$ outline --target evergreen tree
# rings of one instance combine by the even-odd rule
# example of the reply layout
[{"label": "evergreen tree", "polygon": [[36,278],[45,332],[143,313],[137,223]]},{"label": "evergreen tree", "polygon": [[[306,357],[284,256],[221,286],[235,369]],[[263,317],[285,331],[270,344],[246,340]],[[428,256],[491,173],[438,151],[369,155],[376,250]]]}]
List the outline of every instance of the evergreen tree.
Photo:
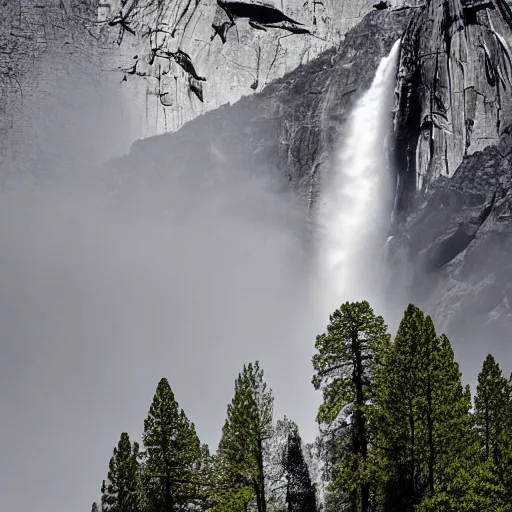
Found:
[{"label": "evergreen tree", "polygon": [[139,505],[140,488],[138,456],[139,454],[139,445],[135,442],[132,446],[127,433],[122,433],[118,445],[113,451],[113,455],[109,463],[109,470],[107,480],[103,481],[102,490],[102,512],[135,512]]},{"label": "evergreen tree", "polygon": [[391,512],[399,511],[412,512],[419,501],[418,479],[421,473],[418,461],[419,408],[418,399],[421,389],[419,358],[424,319],[423,313],[412,305],[408,305],[400,324],[393,344],[383,359],[384,366],[377,369],[376,378],[377,403],[378,407],[376,423],[377,424],[375,445],[379,447],[382,482],[380,489],[380,498],[384,510]]},{"label": "evergreen tree", "polygon": [[304,457],[302,446],[302,441],[299,432],[298,427],[294,422],[290,422],[290,426],[287,439],[283,464],[283,468],[286,480],[286,498],[287,510],[290,512],[316,512],[316,495],[314,486],[311,481],[309,470]]},{"label": "evergreen tree", "polygon": [[455,488],[453,484],[459,475],[468,470],[474,448],[470,413],[471,399],[469,391],[462,386],[460,372],[449,341],[446,336],[437,337],[432,321],[413,305],[409,305],[400,324],[395,340],[385,358],[383,366],[377,371],[376,385],[377,393],[376,436],[375,440],[376,458],[381,469],[380,501],[384,510],[394,511],[445,510],[449,503],[455,503],[463,490]]},{"label": "evergreen tree", "polygon": [[478,383],[475,398],[475,422],[478,430],[484,457],[486,461],[491,457],[499,457],[499,453],[501,448],[500,444],[506,424],[508,400],[508,383],[506,378],[502,374],[501,368],[492,355],[488,354],[484,362],[482,370],[478,376]]},{"label": "evergreen tree", "polygon": [[500,366],[493,356],[489,354],[484,361],[482,370],[478,376],[478,383],[475,398],[475,410],[474,417],[478,434],[480,451],[484,460],[488,462],[504,491],[508,493],[508,497],[512,502],[512,438],[511,396],[509,383],[502,373]]},{"label": "evergreen tree", "polygon": [[[471,404],[471,396],[469,387],[464,388],[461,382],[461,375],[458,364],[454,361],[454,355],[450,342],[446,336],[442,335],[438,340],[433,372],[433,446],[434,452],[433,461],[435,469],[434,488],[427,487],[427,492],[419,511],[442,510],[458,511],[463,509],[465,498],[472,492],[478,491],[479,487],[474,485],[474,480],[468,479],[464,475],[470,475],[475,466],[475,455],[476,441],[472,427],[472,420],[470,412]],[[482,478],[487,471],[483,468]],[[464,485],[464,478],[468,481]]]},{"label": "evergreen tree", "polygon": [[252,488],[256,500],[258,512],[267,512],[267,499],[265,491],[265,454],[266,446],[273,436],[273,400],[272,393],[264,381],[264,374],[257,360],[255,364],[249,363],[239,375],[235,383],[235,390],[233,398],[227,409],[227,418],[225,422],[219,447],[219,456],[227,466],[233,479],[233,489],[237,489],[238,493],[245,497],[249,495],[248,488]]},{"label": "evergreen tree", "polygon": [[93,502],[91,510],[91,512],[99,512],[99,510],[98,506],[96,502]]},{"label": "evergreen tree", "polygon": [[159,383],[146,419],[144,423],[143,441],[145,450],[143,454],[143,476],[145,501],[144,506],[152,512],[172,512],[186,509],[191,504],[200,502],[203,498],[202,492],[204,483],[201,472],[203,468],[205,452],[196,433],[194,424],[189,421],[184,411],[180,409],[167,380],[163,377]]},{"label": "evergreen tree", "polygon": [[344,304],[330,316],[330,321],[326,332],[317,336],[315,347],[318,352],[313,358],[313,366],[316,373],[311,381],[316,389],[322,389],[323,399],[317,418],[320,423],[332,424],[344,414],[350,417],[350,450],[340,460],[335,470],[336,486],[348,495],[348,503],[352,511],[368,512],[370,506],[371,486],[368,478],[369,435],[367,421],[368,408],[373,398],[373,377],[379,354],[389,342],[389,336],[386,332],[387,328],[382,317],[375,315],[367,301]]},{"label": "evergreen tree", "polygon": [[209,481],[214,484],[210,492],[210,497],[213,504],[211,508],[211,512],[247,512],[249,505],[254,502],[255,496],[253,487],[249,481],[241,477],[236,472],[232,465],[222,456],[215,457],[211,475]]}]

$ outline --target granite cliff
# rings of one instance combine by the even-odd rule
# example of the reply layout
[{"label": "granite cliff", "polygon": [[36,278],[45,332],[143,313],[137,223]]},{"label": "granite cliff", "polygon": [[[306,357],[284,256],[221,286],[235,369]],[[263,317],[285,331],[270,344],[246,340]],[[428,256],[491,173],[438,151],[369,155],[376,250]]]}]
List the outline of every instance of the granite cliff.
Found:
[{"label": "granite cliff", "polygon": [[[400,36],[403,40],[395,93],[395,143],[390,153],[396,168],[396,203],[385,253],[390,269],[389,289],[404,302],[413,301],[430,310],[449,334],[466,338],[466,343],[489,336],[503,339],[512,326],[510,286],[512,270],[506,255],[512,242],[510,231],[512,91],[512,10],[504,0],[430,0],[424,5],[289,1],[278,4],[226,1],[168,1],[134,0],[90,6],[90,2],[50,2],[38,10],[27,0],[3,5],[2,33],[2,129],[11,135],[3,138],[2,158],[16,147],[22,153],[25,125],[19,134],[15,129],[23,98],[30,100],[34,90],[54,90],[52,82],[37,81],[43,66],[76,60],[71,75],[93,59],[115,73],[125,68],[124,95],[141,116],[139,136],[166,131],[178,131],[134,143],[130,155],[109,165],[110,172],[100,174],[116,190],[128,179],[141,184],[165,173],[199,187],[221,187],[224,179],[237,180],[236,168],[243,166],[255,173],[270,168],[285,188],[292,186],[313,220],[322,180],[332,167],[333,152],[344,135],[344,124],[355,102],[370,85],[378,63]],[[59,49],[59,59],[47,59],[51,45]],[[95,8],[100,14],[100,23],[94,22]],[[41,150],[32,158],[40,164]],[[208,169],[196,163],[209,161]],[[138,175],[142,163],[147,172]]]},{"label": "granite cliff", "polygon": [[[135,142],[129,156],[122,160],[127,166],[116,163],[117,172],[127,174],[140,167],[139,158],[150,158],[146,165],[155,170],[165,168],[172,173],[189,173],[189,179],[197,181],[197,186],[206,186],[205,177],[224,172],[226,168],[236,170],[239,166],[249,167],[256,172],[262,168],[269,168],[298,194],[305,208],[312,210],[318,197],[320,178],[327,172],[338,141],[343,135],[343,125],[355,102],[369,86],[381,58],[387,55],[393,44],[405,30],[412,10],[373,10],[359,24],[348,32],[340,45],[325,52],[319,57],[269,84],[263,91],[241,99],[233,106],[226,105],[203,115],[188,123],[175,133],[158,136]],[[200,162],[210,162],[206,170]],[[166,148],[165,155],[161,151],[162,146]],[[364,49],[364,59],[360,58]]]},{"label": "granite cliff", "polygon": [[[216,179],[229,167],[235,180],[237,166],[250,167],[254,173],[269,167],[296,191],[313,218],[322,179],[330,169],[335,148],[344,135],[344,123],[355,101],[369,86],[380,58],[387,54],[395,40],[403,36],[396,92],[395,143],[391,150],[397,174],[396,205],[384,254],[390,270],[388,290],[400,302],[414,301],[434,315],[440,328],[453,337],[457,351],[470,346],[476,351],[474,361],[480,361],[489,349],[482,339],[496,340],[496,353],[508,349],[504,341],[512,326],[510,286],[512,270],[507,254],[511,246],[511,97],[509,49],[512,45],[510,6],[500,0],[486,3],[461,3],[457,0],[431,1],[425,7],[373,10],[345,35],[341,44],[268,85],[262,91],[197,118],[172,135],[165,135],[168,153],[157,152],[163,140],[159,137],[136,143],[122,165],[114,165],[118,183],[142,162],[156,173],[163,165],[200,186],[223,186]],[[183,176],[206,158],[212,163],[202,174]],[[468,359],[462,367],[472,375],[477,370]]]},{"label": "granite cliff", "polygon": [[427,189],[430,183],[440,176],[452,176],[464,157],[498,142],[512,121],[512,64],[510,47],[512,42],[512,11],[504,0],[485,1],[481,0],[431,0],[423,11],[414,16],[404,36],[399,74],[397,110],[397,166],[405,199],[413,190]]},{"label": "granite cliff", "polygon": [[[491,343],[497,355],[510,356],[508,340],[512,327],[510,286],[512,271],[508,256],[512,242],[510,217],[512,100],[511,81],[512,13],[508,4],[501,0],[485,1],[431,0],[423,10],[414,14],[404,35],[397,87],[394,155],[397,173],[397,190],[394,220],[386,250],[391,266],[390,289],[403,291],[403,299],[421,304],[435,315],[441,328],[460,341],[455,346],[460,350],[470,347],[474,350],[476,360],[482,360]],[[472,366],[469,371],[474,374],[478,368]]]},{"label": "granite cliff", "polygon": [[[278,0],[267,2],[256,0],[167,0],[163,3],[152,0],[116,1],[101,3],[100,11],[102,47],[109,49],[108,60],[112,69],[124,70],[124,87],[133,107],[139,105],[140,138],[174,130],[200,114],[261,90],[268,84],[340,43],[348,31],[360,22],[376,2],[372,0],[328,0],[320,2],[316,0]],[[393,6],[403,5],[403,0],[393,0]]]}]

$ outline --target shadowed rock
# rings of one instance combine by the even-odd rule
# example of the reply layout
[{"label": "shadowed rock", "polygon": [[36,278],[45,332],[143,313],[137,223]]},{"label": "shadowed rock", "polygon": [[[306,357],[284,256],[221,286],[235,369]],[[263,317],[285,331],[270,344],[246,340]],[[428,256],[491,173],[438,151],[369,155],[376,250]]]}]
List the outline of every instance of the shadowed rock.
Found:
[{"label": "shadowed rock", "polygon": [[245,1],[227,0],[217,0],[218,5],[226,12],[231,19],[236,18],[247,18],[253,22],[261,24],[272,24],[284,22],[288,22],[298,25],[303,25],[287,16],[281,11],[273,6],[265,3],[253,3]]},{"label": "shadowed rock", "polygon": [[395,154],[400,176],[398,210],[403,212],[407,208],[411,196],[417,191],[425,190],[441,176],[451,177],[466,156],[483,149],[490,144],[497,144],[505,128],[512,123],[512,64],[510,48],[512,43],[512,16],[505,0],[430,0],[422,11],[416,13],[404,36],[400,63],[397,106],[397,144]]}]

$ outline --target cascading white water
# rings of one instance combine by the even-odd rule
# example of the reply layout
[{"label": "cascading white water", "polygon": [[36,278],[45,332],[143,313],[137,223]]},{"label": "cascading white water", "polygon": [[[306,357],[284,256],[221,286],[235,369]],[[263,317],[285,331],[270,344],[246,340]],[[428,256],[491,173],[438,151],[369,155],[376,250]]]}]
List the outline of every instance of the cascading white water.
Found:
[{"label": "cascading white water", "polygon": [[392,128],[393,95],[400,44],[398,39],[387,57],[382,59],[370,88],[357,103],[347,122],[346,137],[338,154],[334,173],[325,183],[318,217],[321,231],[320,253],[321,271],[327,281],[329,307],[338,307],[343,300],[373,300],[374,294],[372,288],[378,273],[379,253],[385,240],[391,212],[393,196],[393,180],[386,153],[386,139]]}]

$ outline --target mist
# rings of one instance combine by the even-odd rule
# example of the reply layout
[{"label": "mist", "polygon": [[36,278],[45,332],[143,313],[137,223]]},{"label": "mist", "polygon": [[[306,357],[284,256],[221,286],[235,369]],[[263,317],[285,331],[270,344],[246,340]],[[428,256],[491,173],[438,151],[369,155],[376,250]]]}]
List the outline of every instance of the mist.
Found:
[{"label": "mist", "polygon": [[[180,405],[195,424],[199,437],[215,451],[237,374],[245,363],[258,359],[276,399],[276,417],[285,415],[298,423],[303,440],[312,442],[317,433],[315,418],[320,397],[311,384],[315,335],[325,330],[331,312],[344,301],[367,299],[394,332],[408,300],[407,291],[396,286],[389,297],[380,282],[388,270],[381,263],[393,201],[393,170],[386,167],[385,150],[391,124],[397,44],[389,57],[382,62],[371,89],[360,100],[341,133],[337,158],[320,197],[324,209],[316,223],[291,190],[285,176],[271,161],[233,165],[237,141],[202,148],[194,139],[197,124],[188,125],[178,133],[136,142],[143,106],[122,87],[120,74],[106,72],[95,59],[66,59],[48,54],[37,65],[38,83],[25,89],[22,101],[13,101],[13,124],[5,134],[6,150],[0,162],[0,323],[2,336],[0,370],[3,447],[0,467],[2,506],[9,511],[67,512],[87,508],[100,497],[101,482],[106,476],[112,451],[123,431],[138,441],[159,379],[167,377]],[[454,346],[467,368],[471,359],[453,336]],[[201,130],[216,130],[215,121],[205,121]],[[185,148],[179,159],[175,151]]]},{"label": "mist", "polygon": [[100,497],[101,480],[106,478],[109,459],[122,431],[128,431],[132,440],[138,440],[159,378],[167,376],[180,405],[195,424],[201,440],[215,451],[236,377],[243,364],[259,359],[276,398],[276,413],[298,421],[304,440],[312,441],[316,432],[314,421],[318,399],[310,382],[314,337],[324,328],[329,313],[319,313],[317,287],[305,212],[270,165],[258,173],[230,166],[228,156],[214,151],[211,156],[224,164],[214,167],[211,160],[195,159],[191,164],[177,169],[168,150],[168,135],[136,144],[128,155],[103,163],[130,150],[133,131],[129,105],[118,88],[119,78],[77,65],[73,72],[63,71],[57,58],[48,66],[42,63],[40,87],[29,94],[11,136],[11,150],[1,169],[0,214],[0,321],[2,336],[0,379],[3,442],[0,493],[5,510],[54,512],[86,509]]},{"label": "mist", "polygon": [[383,275],[388,271],[382,257],[393,205],[393,184],[395,172],[387,158],[387,143],[392,133],[393,113],[393,92],[395,85],[400,44],[400,39],[393,46],[388,56],[381,60],[370,88],[358,99],[343,129],[331,171],[324,181],[319,208],[318,222],[319,244],[319,265],[324,282],[325,306],[338,307],[341,302],[359,300],[368,300],[377,314],[396,317],[402,305],[383,297],[384,283]]}]

